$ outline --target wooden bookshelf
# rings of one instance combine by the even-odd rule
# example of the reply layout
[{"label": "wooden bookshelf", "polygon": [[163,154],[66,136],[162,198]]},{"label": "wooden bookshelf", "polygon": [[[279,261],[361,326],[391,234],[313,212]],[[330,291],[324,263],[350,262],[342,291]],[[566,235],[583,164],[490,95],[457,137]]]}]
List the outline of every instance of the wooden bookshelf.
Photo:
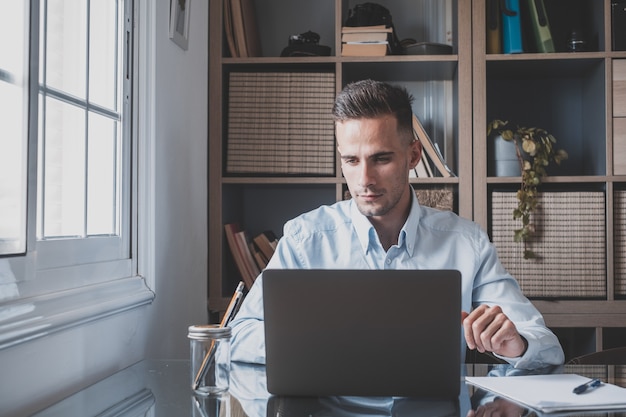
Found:
[{"label": "wooden bookshelf", "polygon": [[[224,1],[210,1],[210,26],[209,159],[209,308],[213,311],[223,311],[239,279],[223,234],[223,224],[236,221],[252,235],[268,229],[281,236],[283,223],[304,211],[342,199],[346,186],[340,171],[336,152],[329,162],[335,165],[330,175],[302,175],[232,174],[227,172],[229,80],[233,73],[320,71],[332,74],[335,78],[335,94],[348,82],[369,77],[405,85],[417,98],[429,93],[435,105],[429,107],[418,101],[414,109],[431,137],[439,144],[448,164],[457,176],[452,177],[415,178],[411,180],[416,188],[449,188],[453,189],[455,212],[472,219],[472,159],[458,157],[471,154],[471,26],[469,1],[448,0],[438,5],[437,25],[423,11],[432,9],[433,1],[392,0],[384,4],[392,14],[399,37],[439,36],[433,42],[444,42],[449,36],[454,52],[448,55],[396,55],[360,57],[341,57],[341,29],[351,7],[357,3],[344,0],[324,0],[319,2],[271,0],[257,10],[257,23],[261,41],[262,57],[232,57],[223,30]],[[308,30],[321,34],[320,44],[331,46],[331,56],[303,57],[280,57],[290,35],[302,33]]]},{"label": "wooden bookshelf", "polygon": [[[552,297],[531,298],[560,338],[569,356],[626,344],[626,298],[616,289],[625,277],[617,275],[615,265],[626,255],[616,251],[615,216],[615,197],[626,185],[624,175],[614,175],[614,168],[618,162],[613,156],[613,62],[626,58],[626,52],[611,51],[611,0],[579,0],[571,2],[544,0],[557,50],[553,53],[488,54],[486,46],[486,0],[477,0],[472,3],[473,29],[473,146],[475,162],[473,166],[474,202],[474,219],[492,234],[491,196],[498,191],[515,191],[522,179],[518,177],[495,177],[488,174],[486,123],[496,118],[516,121],[522,125],[543,127],[556,136],[558,147],[566,150],[570,156],[559,169],[553,169],[541,190],[545,192],[565,192],[592,191],[604,195],[603,207],[605,240],[601,245],[606,262],[604,274],[598,284],[606,296]],[[568,29],[581,25],[589,44],[589,50],[584,52],[568,52],[566,42]]]},{"label": "wooden bookshelf", "polygon": [[[454,53],[447,55],[392,55],[372,57],[341,57],[341,28],[350,8],[359,3],[352,0],[267,0],[257,12],[262,57],[230,57],[223,29],[223,0],[210,1],[209,95],[209,310],[217,312],[224,310],[240,277],[230,255],[223,231],[224,223],[237,222],[253,236],[268,229],[281,236],[283,222],[305,211],[341,200],[346,189],[335,154],[335,171],[329,175],[281,175],[251,174],[233,175],[226,172],[228,127],[229,77],[233,72],[296,71],[323,71],[334,75],[336,93],[348,82],[369,77],[404,85],[418,97],[430,96],[431,107],[419,102],[414,110],[431,136],[443,149],[448,164],[457,176],[449,178],[415,178],[411,180],[415,188],[451,188],[454,194],[454,210],[461,216],[475,220],[491,234],[491,194],[498,190],[515,191],[521,178],[488,176],[486,125],[493,118],[519,118],[519,123],[543,127],[555,135],[570,158],[544,182],[547,191],[601,191],[604,195],[606,238],[606,297],[590,299],[532,299],[572,355],[626,344],[626,294],[621,294],[618,262],[624,254],[616,253],[616,227],[615,200],[626,187],[622,161],[614,157],[614,144],[619,150],[623,132],[614,130],[614,118],[624,118],[619,114],[614,115],[613,62],[626,62],[626,51],[611,51],[611,0],[545,0],[548,13],[562,15],[560,20],[551,18],[550,23],[560,31],[567,30],[567,13],[559,13],[564,8],[575,7],[575,15],[587,17],[586,27],[598,47],[587,52],[564,52],[563,44],[566,34],[555,36],[556,53],[486,54],[486,0],[388,0],[383,4],[391,11],[399,38],[432,36],[435,43],[443,41],[432,34],[444,33],[446,24]],[[330,56],[304,57],[280,57],[289,37],[308,30],[321,34],[320,44],[332,47]],[[447,16],[438,16],[436,6],[446,3],[451,13]]]}]

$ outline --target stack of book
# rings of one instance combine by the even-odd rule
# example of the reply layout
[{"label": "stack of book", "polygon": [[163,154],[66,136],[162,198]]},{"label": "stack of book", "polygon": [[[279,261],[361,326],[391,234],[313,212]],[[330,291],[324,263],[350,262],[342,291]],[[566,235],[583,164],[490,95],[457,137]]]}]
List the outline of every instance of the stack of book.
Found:
[{"label": "stack of book", "polygon": [[224,29],[229,51],[232,57],[257,57],[262,55],[259,31],[256,18],[255,2],[252,0],[224,0]]},{"label": "stack of book", "polygon": [[[544,0],[487,0],[487,54],[498,54],[502,53],[509,54],[529,52],[546,53],[555,52],[555,47],[545,6]],[[525,45],[524,40],[530,41]]]},{"label": "stack of book", "polygon": [[263,232],[251,239],[246,230],[242,230],[238,223],[229,223],[224,225],[226,237],[230,250],[238,270],[248,290],[250,289],[256,278],[267,265],[273,254],[279,240],[272,231],[267,231]]},{"label": "stack of book", "polygon": [[417,117],[413,114],[413,124],[414,136],[422,144],[422,156],[420,161],[415,169],[415,177],[434,177],[438,176],[443,177],[454,177],[455,175],[448,166],[436,143],[433,142],[421,123]]},{"label": "stack of book", "polygon": [[389,37],[392,33],[392,28],[381,25],[373,26],[347,27],[342,27],[342,56],[385,56],[390,52]]},{"label": "stack of book", "polygon": [[272,257],[276,248],[278,243],[278,239],[272,231],[268,230],[261,233],[254,237],[253,241],[255,253],[255,258],[257,261],[257,263],[261,269],[265,269],[269,261]]}]

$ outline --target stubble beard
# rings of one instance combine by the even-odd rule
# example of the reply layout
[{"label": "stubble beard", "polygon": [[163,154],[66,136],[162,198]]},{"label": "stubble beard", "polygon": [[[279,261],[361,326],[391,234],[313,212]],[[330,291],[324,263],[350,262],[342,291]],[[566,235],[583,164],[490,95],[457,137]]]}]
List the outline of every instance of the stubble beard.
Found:
[{"label": "stubble beard", "polygon": [[396,207],[402,197],[404,188],[407,184],[403,184],[403,186],[398,189],[394,189],[394,191],[391,195],[392,199],[385,201],[381,206],[378,201],[371,203],[362,200],[358,196],[362,194],[366,194],[370,193],[375,194],[380,194],[379,200],[391,194],[382,190],[365,189],[360,192],[356,193],[357,198],[355,198],[358,210],[366,217],[373,217],[384,216],[395,207]]}]

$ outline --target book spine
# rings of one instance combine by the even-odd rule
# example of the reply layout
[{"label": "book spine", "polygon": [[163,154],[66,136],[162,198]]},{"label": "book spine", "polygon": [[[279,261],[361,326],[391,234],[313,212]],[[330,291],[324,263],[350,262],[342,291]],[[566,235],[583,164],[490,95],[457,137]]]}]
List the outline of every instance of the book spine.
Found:
[{"label": "book spine", "polygon": [[243,21],[243,12],[241,0],[226,0],[231,2],[230,10],[232,15],[232,19],[234,38],[235,42],[238,52],[238,57],[248,57],[248,53],[246,44],[244,24]]},{"label": "book spine", "polygon": [[229,50],[231,57],[238,57],[239,55],[235,41],[233,29],[233,25],[231,8],[230,1],[226,0],[224,3],[224,30]]},{"label": "book spine", "polygon": [[253,282],[259,274],[260,272],[249,246],[249,240],[246,231],[242,230],[235,234],[235,239],[237,243],[239,250],[242,255],[244,262],[246,268],[251,282]]},{"label": "book spine", "polygon": [[342,43],[342,56],[384,56],[388,54],[389,50],[389,46],[388,42],[384,42],[380,43]]},{"label": "book spine", "polygon": [[531,23],[537,52],[544,53],[551,53],[555,52],[555,48],[551,32],[548,18],[543,0],[527,0]]},{"label": "book spine", "polygon": [[519,0],[504,0],[505,7],[501,10],[502,24],[503,52],[506,54],[523,53],[521,25],[521,17]]},{"label": "book spine", "polygon": [[255,0],[241,0],[241,10],[244,38],[244,42],[246,46],[247,56],[250,57],[257,57],[262,56],[260,37],[256,16]]},{"label": "book spine", "polygon": [[499,6],[500,0],[487,0],[486,3],[487,8],[486,13],[486,18],[487,22],[486,29],[487,33],[486,34],[487,38],[486,51],[489,54],[502,54],[502,41],[500,8]]},{"label": "book spine", "polygon": [[414,134],[418,141],[422,144],[423,152],[425,152],[432,162],[437,168],[442,177],[452,177],[454,175],[447,165],[441,154],[436,147],[425,130],[423,126],[417,117],[413,114],[413,126]]},{"label": "book spine", "polygon": [[251,275],[246,266],[246,263],[240,250],[237,241],[236,234],[240,231],[238,225],[233,223],[229,223],[224,225],[225,232],[228,244],[236,266],[239,271],[241,276],[245,283],[247,288],[250,289],[254,281],[254,279]]},{"label": "book spine", "polygon": [[626,51],[626,1],[622,0],[613,0],[611,5],[612,9],[612,51]]},{"label": "book spine", "polygon": [[258,248],[264,255],[267,259],[269,261],[273,255],[274,249],[266,233],[268,232],[263,232],[255,237],[253,240]]}]

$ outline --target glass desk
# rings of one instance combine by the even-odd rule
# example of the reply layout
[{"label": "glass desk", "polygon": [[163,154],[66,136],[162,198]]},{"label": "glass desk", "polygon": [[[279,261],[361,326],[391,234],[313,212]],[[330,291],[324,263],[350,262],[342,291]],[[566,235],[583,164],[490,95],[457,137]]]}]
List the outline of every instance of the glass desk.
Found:
[{"label": "glass desk", "polygon": [[[195,396],[190,388],[189,361],[171,360],[158,361],[146,360],[138,363],[107,378],[37,413],[35,417],[110,416],[199,417],[220,416],[274,417],[335,416],[345,417],[368,416],[436,416],[465,417],[473,409],[477,416],[486,415],[518,416],[527,415],[536,415],[513,403],[496,398],[463,383],[458,401],[442,401],[422,399],[367,397],[289,398],[272,396],[266,391],[265,370],[263,366],[233,363],[231,375],[231,387],[228,393],[214,397]],[[626,366],[614,365],[568,365],[548,370],[547,373],[554,372],[576,373],[626,387]],[[496,374],[516,372],[507,365],[476,365],[464,365],[467,375],[482,376],[492,373]],[[573,413],[578,416],[584,415],[626,417],[626,411],[605,413]]]}]

